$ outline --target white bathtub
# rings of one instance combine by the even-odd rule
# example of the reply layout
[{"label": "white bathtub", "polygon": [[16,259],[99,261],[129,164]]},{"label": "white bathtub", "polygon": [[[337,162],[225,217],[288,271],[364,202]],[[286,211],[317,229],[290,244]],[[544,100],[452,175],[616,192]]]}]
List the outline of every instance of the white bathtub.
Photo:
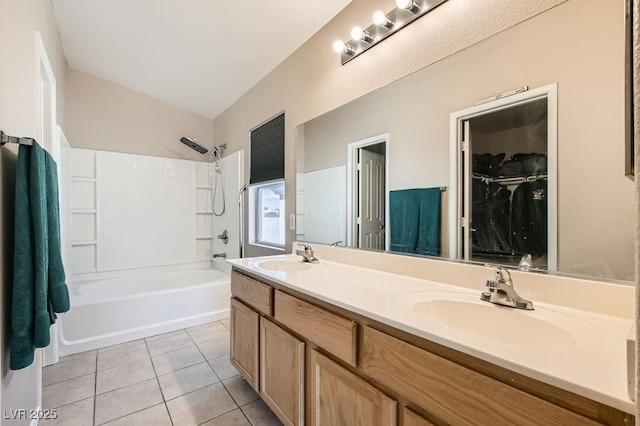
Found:
[{"label": "white bathtub", "polygon": [[209,268],[204,269],[168,270],[116,277],[110,276],[89,280],[85,279],[69,283],[72,310],[60,316],[59,323],[59,355],[63,356],[197,325],[229,317],[230,280],[228,271]]}]

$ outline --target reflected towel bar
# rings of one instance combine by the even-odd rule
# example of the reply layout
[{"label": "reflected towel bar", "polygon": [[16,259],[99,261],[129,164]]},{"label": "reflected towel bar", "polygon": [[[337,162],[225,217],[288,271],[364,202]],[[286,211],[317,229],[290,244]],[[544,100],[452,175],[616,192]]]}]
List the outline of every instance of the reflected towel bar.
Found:
[{"label": "reflected towel bar", "polygon": [[8,143],[16,143],[18,144],[32,146],[33,142],[35,142],[34,138],[9,136],[4,131],[0,130],[0,147]]}]

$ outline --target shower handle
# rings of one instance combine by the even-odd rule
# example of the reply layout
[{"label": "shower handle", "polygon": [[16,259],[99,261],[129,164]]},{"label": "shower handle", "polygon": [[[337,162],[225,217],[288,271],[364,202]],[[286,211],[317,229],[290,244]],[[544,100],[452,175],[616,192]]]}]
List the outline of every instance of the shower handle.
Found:
[{"label": "shower handle", "polygon": [[218,235],[217,238],[221,240],[222,240],[223,244],[228,244],[229,236],[228,237],[228,232],[225,228],[225,230],[223,230],[222,234]]}]

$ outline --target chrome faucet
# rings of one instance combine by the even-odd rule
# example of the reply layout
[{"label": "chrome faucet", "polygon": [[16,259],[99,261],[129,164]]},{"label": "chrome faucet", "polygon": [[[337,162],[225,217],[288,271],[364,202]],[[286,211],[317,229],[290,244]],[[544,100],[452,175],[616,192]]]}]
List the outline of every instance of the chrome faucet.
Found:
[{"label": "chrome faucet", "polygon": [[500,305],[527,310],[534,310],[533,304],[531,301],[521,298],[514,288],[510,273],[508,270],[501,267],[494,266],[495,274],[495,280],[487,280],[486,285],[490,290],[481,294],[481,300],[484,301]]},{"label": "chrome faucet", "polygon": [[299,247],[303,247],[303,250],[296,250],[296,255],[304,257],[303,258],[303,262],[315,263],[319,263],[319,260],[314,256],[314,252],[312,248],[308,245],[303,244],[299,244]]},{"label": "chrome faucet", "polygon": [[212,255],[213,260],[214,259],[219,258],[225,258],[227,257],[227,253],[225,252],[221,253],[216,253]]}]

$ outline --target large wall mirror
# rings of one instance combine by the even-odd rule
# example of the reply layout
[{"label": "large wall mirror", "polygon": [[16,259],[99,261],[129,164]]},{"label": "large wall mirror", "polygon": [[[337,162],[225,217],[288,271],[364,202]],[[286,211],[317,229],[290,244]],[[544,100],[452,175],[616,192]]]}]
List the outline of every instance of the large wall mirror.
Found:
[{"label": "large wall mirror", "polygon": [[[301,125],[297,132],[297,240],[321,243],[337,243],[352,247],[510,265],[535,270],[620,281],[634,281],[634,184],[626,175],[626,55],[627,1],[570,0],[389,85]],[[495,96],[513,91],[509,96]]]}]

